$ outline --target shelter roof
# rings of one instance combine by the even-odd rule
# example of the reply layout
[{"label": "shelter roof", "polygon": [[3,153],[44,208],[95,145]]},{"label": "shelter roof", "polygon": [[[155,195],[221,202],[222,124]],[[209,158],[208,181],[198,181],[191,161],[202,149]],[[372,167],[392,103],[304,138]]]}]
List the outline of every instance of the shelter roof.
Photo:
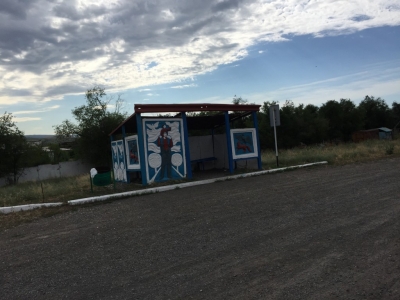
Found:
[{"label": "shelter roof", "polygon": [[386,127],[380,127],[379,130],[386,132],[391,132],[392,130]]},{"label": "shelter roof", "polygon": [[135,105],[135,113],[150,113],[173,112],[189,112],[212,111],[259,111],[260,105],[248,105],[226,104],[214,104],[204,103],[202,104],[139,104]]},{"label": "shelter roof", "polygon": [[[210,104],[204,103],[202,104],[139,104],[135,105],[135,113],[130,116],[111,132],[110,135],[122,133],[122,127],[125,126],[125,131],[128,133],[136,133],[137,131],[136,114],[141,114],[142,118],[157,118],[157,116],[143,116],[142,114],[147,113],[155,114],[156,113],[170,113],[172,112],[179,113],[172,117],[161,117],[164,118],[174,118],[179,117],[182,112],[199,112],[203,111],[218,112],[234,112],[229,114],[230,121],[244,117],[250,114],[254,111],[259,111],[260,105],[246,105],[224,104]],[[189,130],[211,129],[225,124],[225,115],[222,113],[213,115],[191,116],[187,116],[187,125]]]},{"label": "shelter roof", "polygon": [[375,128],[366,130],[362,130],[359,132],[365,132],[380,131],[387,132],[391,132],[392,130],[386,127],[378,127],[380,128]]}]

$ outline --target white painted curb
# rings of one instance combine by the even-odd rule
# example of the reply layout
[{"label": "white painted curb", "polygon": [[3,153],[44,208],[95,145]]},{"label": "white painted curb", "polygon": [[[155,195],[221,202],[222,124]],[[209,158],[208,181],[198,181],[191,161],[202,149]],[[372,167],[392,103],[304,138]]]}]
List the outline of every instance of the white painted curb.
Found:
[{"label": "white painted curb", "polygon": [[63,203],[59,202],[57,203],[48,203],[34,204],[24,205],[5,207],[0,207],[0,213],[6,214],[14,212],[24,211],[36,209],[44,207],[55,207],[63,205]]},{"label": "white painted curb", "polygon": [[100,201],[104,201],[119,198],[148,194],[162,192],[182,188],[207,184],[222,181],[243,178],[262,175],[270,173],[274,173],[289,170],[317,165],[325,164],[329,163],[326,160],[321,162],[311,163],[307,164],[288,167],[275,169],[242,174],[223,177],[199,181],[178,184],[159,187],[145,189],[143,190],[126,192],[122,193],[108,195],[92,197],[68,201],[68,204],[73,205],[85,204]]},{"label": "white painted curb", "polygon": [[[148,194],[162,192],[182,188],[207,184],[217,182],[228,180],[237,179],[273,173],[307,167],[316,165],[327,164],[327,161],[323,161],[321,162],[311,163],[307,164],[288,167],[275,169],[242,174],[216,178],[212,179],[184,183],[178,184],[159,187],[150,188],[142,190],[126,192],[115,194],[91,197],[80,199],[75,200],[71,200],[67,202],[70,205],[78,205],[121,198]],[[44,207],[54,207],[63,205],[63,203],[60,202],[56,203],[47,203],[23,205],[18,206],[4,207],[0,207],[0,213],[6,214],[14,212],[24,211]]]}]

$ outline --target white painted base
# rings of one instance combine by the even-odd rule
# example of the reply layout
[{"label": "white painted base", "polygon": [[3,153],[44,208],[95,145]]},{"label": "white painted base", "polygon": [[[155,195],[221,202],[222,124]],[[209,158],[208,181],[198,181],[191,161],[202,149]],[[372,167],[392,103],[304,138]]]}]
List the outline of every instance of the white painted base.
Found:
[{"label": "white painted base", "polygon": [[[166,186],[150,188],[142,190],[137,191],[133,191],[115,194],[92,197],[68,201],[68,205],[78,205],[96,202],[141,195],[154,193],[167,191],[172,190],[179,188],[184,188],[194,186],[207,184],[216,182],[221,181],[244,178],[249,177],[262,175],[270,173],[274,173],[289,170],[290,170],[329,163],[326,161],[321,162],[313,163],[282,168],[274,169],[242,174],[223,177],[199,181],[190,182]],[[49,207],[60,206],[64,203],[44,203],[42,204],[34,204],[0,208],[0,213],[6,214],[8,213],[34,209],[42,207]]]},{"label": "white painted base", "polygon": [[0,207],[0,213],[6,214],[15,212],[31,210],[44,207],[55,207],[63,205],[63,203],[59,202],[57,203],[48,203],[34,204],[24,205],[5,207]]}]

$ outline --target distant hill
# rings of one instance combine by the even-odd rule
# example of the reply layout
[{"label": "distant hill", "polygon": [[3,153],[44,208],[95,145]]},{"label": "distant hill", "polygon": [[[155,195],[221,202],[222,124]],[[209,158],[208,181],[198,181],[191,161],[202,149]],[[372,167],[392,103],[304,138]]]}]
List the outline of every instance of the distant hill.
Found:
[{"label": "distant hill", "polygon": [[35,140],[40,139],[38,140],[47,139],[54,139],[57,137],[54,135],[43,135],[37,134],[39,135],[25,135],[25,136],[28,140],[31,139]]},{"label": "distant hill", "polygon": [[74,146],[76,138],[70,138],[64,139],[61,141],[57,140],[57,139],[56,135],[51,135],[38,134],[34,135],[25,135],[27,142],[36,145],[47,146],[51,144],[57,144],[62,148],[71,148]]}]

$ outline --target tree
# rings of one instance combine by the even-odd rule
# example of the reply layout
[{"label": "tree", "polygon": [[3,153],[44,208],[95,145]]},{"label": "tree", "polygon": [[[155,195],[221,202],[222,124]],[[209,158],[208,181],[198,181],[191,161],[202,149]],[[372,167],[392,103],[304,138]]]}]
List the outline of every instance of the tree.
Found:
[{"label": "tree", "polygon": [[123,101],[119,95],[115,103],[115,107],[114,111],[109,111],[110,104],[114,99],[111,97],[105,99],[106,94],[104,88],[96,86],[91,89],[87,90],[85,94],[86,104],[81,106],[75,107],[72,111],[73,116],[78,124],[76,124],[68,120],[64,120],[60,125],[53,126],[56,135],[59,140],[63,140],[71,138],[76,138],[76,152],[80,158],[96,165],[109,165],[111,160],[111,151],[109,134],[126,118],[126,113],[121,112]]},{"label": "tree", "polygon": [[246,99],[241,98],[243,97],[237,97],[236,94],[233,98],[232,103],[236,105],[240,105],[247,104],[248,102],[248,100]]},{"label": "tree", "polygon": [[12,119],[14,118],[11,113],[5,112],[0,118],[0,177],[7,177],[8,183],[12,184],[16,184],[19,178],[23,173],[26,163],[24,159],[24,155],[28,149],[28,144],[25,137],[23,132],[19,130],[15,123]]},{"label": "tree", "polygon": [[64,162],[69,160],[70,158],[69,151],[64,151],[61,149],[59,144],[53,143],[51,144],[49,144],[48,149],[49,149],[49,153],[51,153],[51,163],[55,164],[59,164],[60,162]]},{"label": "tree", "polygon": [[328,121],[328,128],[327,133],[330,140],[350,141],[353,133],[358,130],[362,129],[363,116],[363,112],[355,106],[355,104],[349,99],[340,99],[340,101],[330,100],[322,105],[319,111],[320,115]]},{"label": "tree", "polygon": [[395,121],[398,122],[400,119],[400,104],[396,102],[393,102],[392,105],[392,110],[393,116]]},{"label": "tree", "polygon": [[393,102],[392,105],[392,111],[393,119],[395,124],[393,128],[393,138],[397,138],[398,132],[398,128],[400,124],[400,104],[396,102]]},{"label": "tree", "polygon": [[327,135],[328,123],[326,119],[320,116],[318,107],[310,104],[306,106],[300,105],[296,108],[297,116],[297,125],[300,130],[299,139],[300,143],[311,144],[320,143],[326,139]]},{"label": "tree", "polygon": [[[250,126],[248,121],[251,119],[249,115],[242,117],[239,116],[242,115],[247,112],[245,111],[237,111],[232,115],[235,115],[240,118],[235,120],[235,122],[230,125],[234,127],[232,128],[241,128],[252,127],[252,126],[251,124]],[[232,104],[237,105],[246,105],[248,104],[248,100],[241,98],[243,97],[238,97],[235,95],[232,100]]]},{"label": "tree", "polygon": [[364,129],[370,129],[382,127],[387,127],[391,128],[394,124],[392,113],[389,108],[385,101],[379,97],[375,99],[373,96],[369,97],[368,94],[361,103],[360,101],[359,108],[364,115]]}]

